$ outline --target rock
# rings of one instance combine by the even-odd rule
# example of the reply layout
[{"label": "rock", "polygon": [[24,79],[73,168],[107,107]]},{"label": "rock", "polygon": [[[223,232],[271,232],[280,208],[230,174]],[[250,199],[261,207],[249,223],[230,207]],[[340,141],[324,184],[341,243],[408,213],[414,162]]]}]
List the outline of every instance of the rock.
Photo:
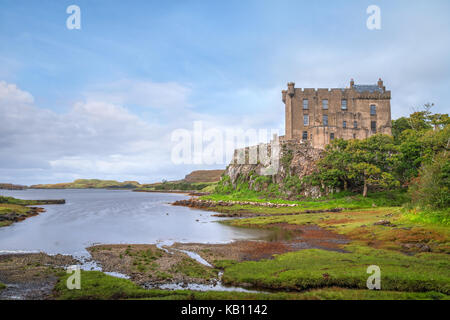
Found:
[{"label": "rock", "polygon": [[391,226],[391,227],[394,226],[390,221],[386,220],[379,220],[379,221],[374,223],[374,225],[378,225]]},{"label": "rock", "polygon": [[[316,162],[321,156],[324,150],[312,148],[308,143],[294,140],[281,140],[280,147],[278,169],[272,176],[267,176],[270,181],[283,187],[285,182],[285,178],[289,176],[295,176],[301,179],[306,176],[312,174],[316,169]],[[257,181],[256,178],[263,175],[266,168],[263,164],[262,160],[252,165],[247,162],[243,164],[238,164],[238,154],[244,152],[247,160],[250,148],[247,148],[236,150],[233,159],[226,169],[224,175],[229,177],[232,186],[236,187],[238,183],[244,182],[248,182],[250,189],[257,191],[266,190],[269,184],[268,181]],[[316,198],[323,195],[319,186],[309,186],[303,185],[304,189],[300,195]],[[286,190],[286,196],[295,199],[299,194],[290,190]],[[270,153],[271,146],[266,144],[260,144]]]}]

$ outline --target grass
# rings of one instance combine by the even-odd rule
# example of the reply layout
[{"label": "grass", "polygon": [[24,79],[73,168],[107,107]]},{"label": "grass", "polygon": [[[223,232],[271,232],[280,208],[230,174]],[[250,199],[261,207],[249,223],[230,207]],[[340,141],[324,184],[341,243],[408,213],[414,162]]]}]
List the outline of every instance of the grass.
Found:
[{"label": "grass", "polygon": [[407,211],[405,215],[410,221],[419,223],[434,224],[439,224],[443,225],[450,226],[450,208],[439,210],[426,208],[422,209],[415,208]]},{"label": "grass", "polygon": [[37,203],[37,201],[33,200],[27,200],[17,199],[12,197],[0,196],[0,204],[4,205],[8,205],[7,204],[20,206],[33,205]]},{"label": "grass", "polygon": [[30,208],[20,205],[14,204],[0,203],[0,215],[5,214],[15,213],[20,214],[26,215],[27,214],[31,211]]},{"label": "grass", "polygon": [[437,292],[422,292],[418,293],[383,291],[360,290],[337,288],[318,289],[299,293],[257,293],[212,291],[204,292],[184,290],[177,290],[173,291],[153,289],[149,290],[141,288],[129,280],[110,276],[98,271],[81,271],[81,290],[71,290],[67,289],[66,284],[67,279],[70,275],[64,274],[61,276],[54,290],[54,298],[64,300],[96,299],[94,300],[120,299],[179,300],[289,300],[306,299],[310,300],[327,299],[374,299],[378,300],[409,299],[448,299],[447,295]]},{"label": "grass", "polygon": [[[275,225],[285,224],[298,225],[314,224],[344,235],[355,242],[377,248],[405,251],[404,245],[411,244],[426,244],[435,252],[450,253],[450,247],[449,243],[450,235],[450,230],[447,226],[439,224],[421,223],[412,221],[405,213],[405,209],[394,207],[376,207],[378,208],[346,210],[332,213],[328,212],[306,214],[284,215],[268,215],[255,217],[251,218],[222,221],[222,223],[237,227],[271,228]],[[391,222],[393,226],[374,225],[381,220],[387,220]]]},{"label": "grass", "polygon": [[171,267],[170,272],[183,274],[189,277],[203,279],[209,279],[217,277],[217,271],[210,268],[204,266],[200,264],[194,260],[187,258],[183,258],[181,261],[175,264]]},{"label": "grass", "polygon": [[0,291],[6,288],[6,285],[0,282]]},{"label": "grass", "polygon": [[11,220],[2,220],[2,216],[11,214],[15,214],[19,215],[24,218],[25,218],[31,215],[32,211],[31,209],[25,206],[16,204],[4,203],[0,203],[0,221],[0,227],[4,227],[10,225],[15,222]]},{"label": "grass", "polygon": [[365,197],[359,194],[355,194],[346,192],[337,193],[329,196],[316,199],[307,199],[296,201],[292,201],[279,198],[272,198],[262,197],[261,194],[255,191],[250,191],[243,194],[236,193],[228,194],[213,194],[200,197],[201,199],[217,201],[242,201],[261,202],[293,204],[298,204],[301,209],[309,210],[308,209],[322,210],[338,208],[345,208],[352,209],[369,208],[375,206],[401,206],[406,200],[406,193],[398,191],[389,193],[387,192],[372,193]]},{"label": "grass", "polygon": [[434,291],[446,294],[450,294],[450,279],[449,260],[446,255],[427,253],[421,253],[414,256],[408,256],[394,251],[374,249],[366,247],[353,245],[345,247],[350,253],[344,253],[315,249],[302,250],[279,255],[272,260],[250,261],[233,264],[225,268],[223,279],[225,283],[237,285],[247,284],[264,289],[303,290],[334,286],[348,288],[356,288],[361,289],[366,288],[366,281],[369,275],[365,272],[369,265],[378,265],[381,269],[381,285],[383,290],[419,292]]}]

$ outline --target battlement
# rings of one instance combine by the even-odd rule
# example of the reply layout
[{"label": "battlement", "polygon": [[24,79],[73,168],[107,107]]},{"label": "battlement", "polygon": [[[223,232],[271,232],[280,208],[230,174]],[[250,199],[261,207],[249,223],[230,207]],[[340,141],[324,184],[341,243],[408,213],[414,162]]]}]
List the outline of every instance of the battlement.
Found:
[{"label": "battlement", "polygon": [[387,91],[381,79],[375,84],[356,84],[352,78],[349,87],[343,88],[295,88],[295,82],[289,82],[287,90],[282,90],[282,100],[285,105],[286,118],[285,135],[285,140],[308,140],[314,147],[323,148],[332,140],[337,138],[350,139],[362,139],[379,132],[391,135],[391,111],[390,107],[391,91]]}]

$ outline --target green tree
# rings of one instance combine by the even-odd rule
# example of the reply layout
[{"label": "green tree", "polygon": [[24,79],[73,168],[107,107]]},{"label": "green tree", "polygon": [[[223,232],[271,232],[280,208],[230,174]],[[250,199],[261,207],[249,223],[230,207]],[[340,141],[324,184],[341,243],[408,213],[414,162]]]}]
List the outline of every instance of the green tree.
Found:
[{"label": "green tree", "polygon": [[418,177],[412,181],[409,190],[411,196],[411,200],[414,205],[439,209],[450,208],[450,157],[448,152],[444,151],[436,155],[433,161],[426,163],[422,166]]},{"label": "green tree", "polygon": [[347,168],[349,164],[350,158],[350,154],[346,153],[346,149],[350,141],[341,139],[334,139],[330,144],[326,146],[325,156],[320,160],[318,164],[320,168],[318,175],[318,179],[326,186],[334,188],[338,187],[342,187],[347,191],[349,180],[348,172]]},{"label": "green tree", "polygon": [[370,187],[379,187],[385,189],[389,189],[399,185],[399,183],[392,174],[393,166],[395,162],[395,157],[397,153],[397,149],[391,136],[381,134],[377,134],[363,140],[351,140],[345,151],[351,155],[348,168],[349,177],[363,185],[363,196],[366,197]]}]

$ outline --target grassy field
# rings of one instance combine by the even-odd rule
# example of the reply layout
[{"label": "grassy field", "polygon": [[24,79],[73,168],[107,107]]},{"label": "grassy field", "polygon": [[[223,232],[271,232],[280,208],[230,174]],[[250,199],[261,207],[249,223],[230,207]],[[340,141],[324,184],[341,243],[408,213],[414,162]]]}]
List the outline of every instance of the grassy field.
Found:
[{"label": "grassy field", "polygon": [[362,289],[366,288],[366,282],[368,275],[366,271],[368,266],[373,265],[379,266],[381,270],[383,290],[420,292],[433,291],[450,294],[450,271],[448,267],[449,258],[439,254],[427,253],[421,253],[414,256],[409,256],[394,251],[375,249],[359,246],[346,246],[347,253],[315,249],[302,250],[277,256],[272,260],[251,261],[234,264],[226,268],[223,278],[224,282],[230,284],[247,284],[264,289],[278,289],[299,291],[316,288],[330,287],[355,288]]},{"label": "grassy field", "polygon": [[299,293],[290,293],[286,292],[276,293],[262,293],[228,292],[212,291],[204,292],[184,290],[177,290],[173,291],[165,290],[147,290],[140,287],[129,280],[113,277],[97,271],[82,271],[81,276],[81,281],[82,285],[80,290],[71,290],[67,289],[66,282],[69,275],[62,276],[55,288],[54,293],[54,298],[65,300],[92,299],[104,300],[109,299],[127,299],[172,300],[212,300],[216,299],[223,300],[310,300],[333,299],[337,300],[344,299],[356,300],[365,299],[369,300],[422,299],[435,300],[440,299],[444,299],[448,300],[449,296],[439,292],[410,292],[361,290],[332,287],[325,289],[321,289],[311,290]]},{"label": "grassy field", "polygon": [[298,204],[301,208],[310,209],[329,209],[338,207],[343,208],[366,208],[374,206],[401,206],[407,199],[404,192],[388,192],[372,193],[365,197],[361,196],[363,195],[347,192],[343,192],[319,198],[313,199],[307,198],[302,200],[294,201],[278,198],[263,197],[260,193],[253,191],[247,191],[243,193],[223,194],[213,194],[200,197],[200,199],[219,201],[243,201],[260,202],[277,203]]}]

